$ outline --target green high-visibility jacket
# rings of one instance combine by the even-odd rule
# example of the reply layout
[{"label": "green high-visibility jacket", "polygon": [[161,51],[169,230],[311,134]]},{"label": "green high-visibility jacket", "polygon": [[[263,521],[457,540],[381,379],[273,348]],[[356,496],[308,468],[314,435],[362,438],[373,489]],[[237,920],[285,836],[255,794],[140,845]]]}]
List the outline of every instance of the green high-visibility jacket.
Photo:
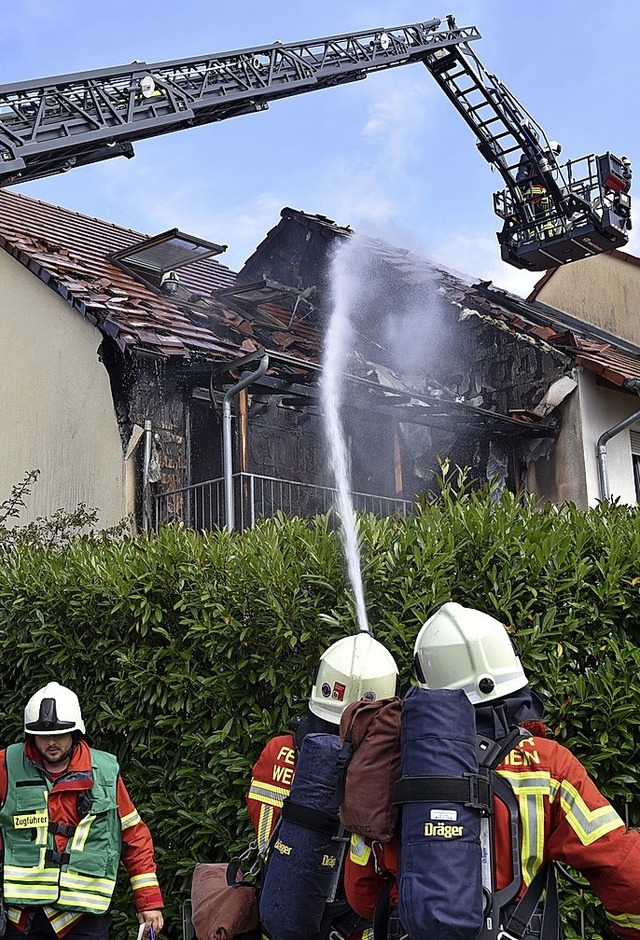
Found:
[{"label": "green high-visibility jacket", "polygon": [[[16,907],[49,905],[66,910],[97,914],[102,914],[108,909],[115,886],[122,845],[121,828],[116,797],[119,768],[115,756],[91,748],[93,782],[91,788],[71,792],[88,795],[88,812],[73,826],[62,826],[49,816],[50,794],[55,785],[25,757],[23,744],[14,744],[5,749],[8,782],[7,795],[0,812],[0,828],[4,843],[4,866],[3,889],[5,903]],[[56,851],[55,832],[69,837],[64,852]]]}]

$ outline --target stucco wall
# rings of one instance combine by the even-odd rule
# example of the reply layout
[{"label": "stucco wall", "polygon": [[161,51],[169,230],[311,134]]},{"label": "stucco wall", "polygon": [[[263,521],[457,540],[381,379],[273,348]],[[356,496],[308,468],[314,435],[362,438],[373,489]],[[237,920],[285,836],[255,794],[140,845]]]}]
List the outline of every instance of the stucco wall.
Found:
[{"label": "stucco wall", "polygon": [[615,255],[602,255],[558,268],[536,296],[539,301],[564,311],[586,323],[596,326],[614,335],[640,345],[640,318],[637,311],[640,306],[640,267]]},{"label": "stucco wall", "polygon": [[8,497],[12,485],[22,480],[26,471],[38,469],[42,472],[20,521],[48,515],[59,508],[74,510],[80,501],[100,510],[99,523],[104,527],[115,524],[126,514],[123,457],[107,372],[96,354],[101,340],[100,333],[32,274],[5,252],[0,251],[0,500]]},{"label": "stucco wall", "polygon": [[[572,502],[582,509],[595,506],[601,497],[596,452],[596,445],[601,434],[636,411],[640,411],[640,398],[630,393],[618,392],[598,384],[594,375],[587,371],[577,370],[578,387],[561,405],[558,411],[561,428],[554,447],[548,459],[539,459],[530,465],[527,478],[527,488],[541,500],[557,503]],[[636,505],[629,428],[608,441],[606,459],[611,495],[625,504]],[[633,430],[640,431],[640,422],[631,426]]]},{"label": "stucco wall", "polygon": [[555,413],[559,423],[559,432],[547,456],[543,456],[529,465],[527,476],[527,489],[543,502],[549,501],[559,505],[570,502],[582,509],[586,509],[588,505],[588,489],[583,457],[584,452],[580,396],[578,387],[560,405]]},{"label": "stucco wall", "polygon": [[[596,378],[592,373],[584,372],[580,376],[580,394],[582,406],[584,461],[586,470],[589,505],[593,506],[600,497],[596,451],[597,442],[601,434],[636,411],[640,411],[640,397],[633,393],[612,390],[597,384]],[[636,501],[629,428],[609,440],[606,446],[606,462],[611,495],[626,504],[635,505]],[[640,422],[631,426],[633,430],[640,431]]]}]

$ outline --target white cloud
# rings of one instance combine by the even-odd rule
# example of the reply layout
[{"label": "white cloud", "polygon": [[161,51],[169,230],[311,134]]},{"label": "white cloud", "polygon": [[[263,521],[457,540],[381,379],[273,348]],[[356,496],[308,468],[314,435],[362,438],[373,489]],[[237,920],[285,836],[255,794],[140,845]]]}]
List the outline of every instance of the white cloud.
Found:
[{"label": "white cloud", "polygon": [[[382,148],[377,162],[386,164],[388,169],[396,171],[404,167],[419,150],[427,121],[428,103],[433,96],[425,83],[398,88],[387,94],[376,98],[369,108],[368,118],[362,131],[366,138]],[[392,166],[388,166],[391,160]]]},{"label": "white cloud", "polygon": [[432,260],[458,271],[472,278],[491,280],[494,286],[504,289],[525,299],[541,276],[543,272],[530,272],[520,270],[500,260],[498,244],[495,239],[481,234],[475,235],[459,235],[450,242],[430,251]]},{"label": "white cloud", "polygon": [[284,203],[273,194],[265,192],[253,200],[251,204],[238,205],[224,211],[217,211],[181,191],[173,193],[170,200],[160,203],[146,202],[146,210],[150,219],[154,221],[157,229],[177,227],[192,234],[218,242],[228,243],[229,249],[217,259],[234,270],[239,269],[273,226],[277,224]]}]

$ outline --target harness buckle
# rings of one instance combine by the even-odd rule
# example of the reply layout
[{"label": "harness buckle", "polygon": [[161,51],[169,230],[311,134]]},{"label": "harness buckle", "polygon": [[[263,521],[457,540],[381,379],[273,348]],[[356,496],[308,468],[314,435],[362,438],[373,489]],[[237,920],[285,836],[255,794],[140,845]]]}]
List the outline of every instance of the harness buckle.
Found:
[{"label": "harness buckle", "polygon": [[482,773],[478,774],[466,774],[462,775],[469,781],[469,798],[465,805],[477,810],[484,816],[493,814],[493,790],[490,778]]},{"label": "harness buckle", "polygon": [[328,935],[328,940],[345,940],[344,936],[337,928],[333,927],[330,931]]},{"label": "harness buckle", "polygon": [[47,849],[45,852],[45,860],[61,866],[69,863],[70,855],[68,852],[63,852],[52,849]]}]

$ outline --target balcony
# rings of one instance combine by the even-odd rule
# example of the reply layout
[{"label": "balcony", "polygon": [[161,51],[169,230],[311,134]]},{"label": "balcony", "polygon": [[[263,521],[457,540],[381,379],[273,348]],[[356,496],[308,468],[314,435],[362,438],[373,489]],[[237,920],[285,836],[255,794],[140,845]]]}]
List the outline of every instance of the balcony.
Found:
[{"label": "balcony", "polygon": [[[235,526],[241,531],[253,527],[258,520],[271,517],[277,513],[307,517],[325,513],[333,507],[336,493],[334,488],[248,473],[236,473],[233,477],[235,508]],[[163,523],[178,522],[191,529],[208,531],[226,526],[223,477],[157,495],[155,500],[153,525],[157,531]],[[404,516],[412,511],[413,504],[406,499],[356,492],[351,494],[355,511],[369,512],[381,517],[396,515]]]}]

